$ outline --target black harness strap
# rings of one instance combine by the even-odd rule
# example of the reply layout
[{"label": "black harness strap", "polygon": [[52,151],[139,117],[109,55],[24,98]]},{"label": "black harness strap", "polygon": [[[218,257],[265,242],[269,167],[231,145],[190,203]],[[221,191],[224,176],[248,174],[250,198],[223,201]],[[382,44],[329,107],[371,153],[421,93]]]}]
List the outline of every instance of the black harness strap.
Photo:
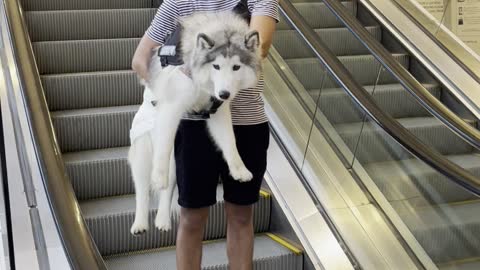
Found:
[{"label": "black harness strap", "polygon": [[198,120],[202,120],[209,119],[211,114],[212,114],[216,113],[218,109],[223,103],[224,102],[212,96],[210,98],[210,107],[197,112],[186,113],[185,115],[190,119]]}]

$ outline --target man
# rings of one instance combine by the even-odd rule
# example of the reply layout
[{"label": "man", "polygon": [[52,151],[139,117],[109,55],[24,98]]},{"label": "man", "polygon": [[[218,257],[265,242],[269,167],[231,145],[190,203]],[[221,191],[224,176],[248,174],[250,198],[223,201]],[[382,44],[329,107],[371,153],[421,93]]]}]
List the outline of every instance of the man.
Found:
[{"label": "man", "polygon": [[[269,126],[264,110],[264,103],[260,94],[263,90],[263,78],[262,76],[256,88],[241,90],[231,104],[232,117],[238,150],[246,166],[253,175],[252,181],[242,183],[231,179],[221,154],[217,150],[207,132],[205,121],[199,121],[184,119],[180,124],[175,142],[175,155],[177,166],[177,181],[179,193],[180,217],[177,239],[177,269],[182,270],[200,269],[202,249],[202,240],[210,206],[216,203],[216,187],[220,176],[222,177],[227,221],[227,254],[231,270],[251,270],[252,265],[254,233],[253,228],[253,204],[258,201],[260,188],[266,168],[266,155],[269,142]],[[232,10],[240,0],[222,0],[218,1],[198,0],[184,1],[164,0],[153,21],[138,45],[132,61],[132,68],[142,78],[148,81],[148,68],[153,49],[163,44],[167,35],[175,30],[178,18],[190,15],[194,12]],[[251,14],[250,28],[259,31],[261,54],[262,58],[267,56],[278,19],[278,0],[248,0],[248,8]]]}]

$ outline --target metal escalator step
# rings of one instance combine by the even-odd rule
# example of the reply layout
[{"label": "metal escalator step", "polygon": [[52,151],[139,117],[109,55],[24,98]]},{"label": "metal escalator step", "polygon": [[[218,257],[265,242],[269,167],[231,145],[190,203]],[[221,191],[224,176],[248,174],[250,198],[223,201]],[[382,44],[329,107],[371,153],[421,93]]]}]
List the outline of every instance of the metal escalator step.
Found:
[{"label": "metal escalator step", "polygon": [[127,160],[129,147],[119,147],[117,148],[109,148],[67,153],[63,154],[63,159],[65,163],[69,177],[72,183],[77,199],[82,200],[93,199],[110,196],[133,194],[135,193],[129,165]]},{"label": "metal escalator step", "polygon": [[[442,123],[434,117],[412,117],[410,118],[401,118],[397,120],[418,138],[425,143],[445,155],[449,155],[471,153],[473,149],[470,145],[452,132]],[[412,156],[376,125],[368,121],[364,126],[361,138],[358,144],[357,155],[358,160],[363,164],[374,162],[395,160],[410,159]],[[336,130],[351,150],[355,149],[362,126],[361,122],[356,123],[340,124],[336,126]]]},{"label": "metal escalator step", "polygon": [[[334,54],[339,55],[356,55],[367,54],[370,52],[351,33],[347,28],[330,28],[326,29],[317,29],[315,30],[319,37],[323,40],[327,47],[331,49]],[[284,59],[300,58],[315,57],[315,56],[312,50],[300,36],[296,30],[280,30],[275,32],[273,45]],[[369,26],[365,28],[379,41],[381,38],[381,28],[378,26]]]},{"label": "metal escalator step", "polygon": [[140,84],[135,73],[130,70],[123,70],[121,71],[93,72],[46,75],[41,76],[42,83],[48,104],[51,111],[89,108],[118,106],[139,104],[142,102],[143,88]]},{"label": "metal escalator step", "polygon": [[109,39],[87,40],[57,41],[32,42],[36,59],[40,74],[49,74],[68,73],[119,70],[128,70],[131,66],[131,60],[135,50],[141,38],[129,38],[127,39]]},{"label": "metal escalator step", "polygon": [[139,106],[133,105],[131,106],[124,106],[101,108],[84,109],[80,110],[57,111],[51,113],[52,120],[55,130],[57,139],[61,148],[62,152],[69,152],[94,149],[129,146],[129,130],[134,116]]},{"label": "metal escalator step", "polygon": [[459,260],[475,257],[480,257],[480,237],[478,237],[480,230],[480,216],[478,212],[480,208],[480,200],[454,204],[444,204],[435,206],[420,208],[413,208],[403,211],[399,211],[399,215],[434,262],[439,263],[446,263],[450,261]]},{"label": "metal escalator step", "polygon": [[[417,117],[430,115],[413,97],[409,92],[404,89],[402,85],[398,84],[384,84],[375,86],[371,85],[364,87],[366,91],[373,94],[373,96],[378,105],[392,116],[396,118]],[[363,121],[364,112],[355,105],[351,97],[347,95],[345,91],[341,88],[329,88],[321,91],[318,89],[309,90],[309,92],[315,100],[319,93],[321,93],[319,104],[319,108],[332,124],[336,124]],[[441,88],[439,84],[424,84],[424,87],[435,97],[440,98]],[[338,113],[340,108],[341,113]]]},{"label": "metal escalator step", "polygon": [[[157,205],[155,201],[151,199],[150,224],[150,229],[144,235],[138,236],[134,236],[130,234],[130,228],[134,221],[135,205],[135,195],[113,197],[81,202],[82,213],[89,228],[89,230],[97,246],[102,255],[108,255],[162,247],[170,246],[175,244],[176,234],[176,224],[178,221],[175,216],[172,220],[172,230],[165,232],[161,232],[155,228],[154,223]],[[223,189],[220,184],[217,189],[217,204],[211,207],[204,238],[206,240],[222,238],[226,236],[226,227],[223,194]],[[270,196],[260,195],[260,201],[254,205],[254,230],[258,233],[268,230],[270,219],[270,206],[271,208]]]},{"label": "metal escalator step", "polygon": [[[367,172],[374,181],[378,187],[389,201],[401,201],[400,207],[418,206],[419,203],[427,203],[426,198],[430,197],[436,202],[440,202],[449,203],[476,199],[477,197],[454,183],[450,180],[418,159],[408,159],[406,160],[371,163],[364,166]],[[468,154],[464,155],[456,155],[446,156],[448,159],[471,172],[476,176],[480,176],[480,154]]]},{"label": "metal escalator step", "polygon": [[134,186],[132,180],[130,168],[127,161],[129,147],[119,147],[115,148],[108,148],[65,153],[62,155],[66,166],[67,172],[74,188],[76,196],[78,200],[85,200],[94,199],[111,196],[134,194]]},{"label": "metal escalator step", "polygon": [[[305,1],[305,3],[295,3],[293,4],[297,10],[306,20],[312,28],[320,28],[341,27],[345,27],[320,0],[314,3]],[[292,29],[287,19],[283,16],[281,16],[280,21],[277,26],[277,29],[281,30]],[[354,5],[352,1],[342,1],[342,4],[355,15],[355,10]]]},{"label": "metal escalator step", "polygon": [[148,8],[152,7],[152,0],[134,0],[136,1],[128,0],[67,0],[21,0],[22,6],[25,11],[40,10],[74,10],[97,9],[117,9],[140,8]]},{"label": "metal escalator step", "polygon": [[[342,56],[338,57],[352,75],[355,80],[362,85],[375,85],[381,65],[372,55],[358,55],[356,56]],[[322,72],[325,68],[317,58],[299,58],[297,59],[289,59],[285,61],[306,89],[318,89],[322,88],[322,83],[323,79]],[[398,83],[396,79],[386,71],[382,67],[382,71],[377,84],[393,84]],[[409,64],[409,55],[405,54],[393,54],[392,56],[405,67],[408,68]],[[323,88],[334,88],[339,86],[330,75],[328,75]]]},{"label": "metal escalator step", "polygon": [[[298,270],[303,269],[303,258],[302,254],[297,254],[279,244],[267,236],[263,235],[255,236],[253,261],[253,269],[260,270]],[[116,270],[128,270],[141,268],[151,270],[155,269],[160,270],[167,270],[176,269],[175,254],[175,249],[172,248],[168,249],[147,251],[119,256],[107,257],[106,262],[109,269]],[[223,240],[205,243],[203,250],[202,265],[202,270],[227,270],[226,242]]]},{"label": "metal escalator step", "polygon": [[149,26],[157,10],[154,8],[146,8],[144,9],[107,9],[85,10],[55,11],[34,11],[26,12],[25,16],[31,40],[34,42],[41,41],[70,40],[101,39],[124,38],[141,37]]}]

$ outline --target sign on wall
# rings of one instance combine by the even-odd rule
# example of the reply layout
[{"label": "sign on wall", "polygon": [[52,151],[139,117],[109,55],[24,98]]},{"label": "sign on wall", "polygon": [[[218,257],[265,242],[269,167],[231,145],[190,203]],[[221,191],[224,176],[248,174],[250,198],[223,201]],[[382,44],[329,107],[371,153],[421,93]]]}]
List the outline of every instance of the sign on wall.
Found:
[{"label": "sign on wall", "polygon": [[444,0],[417,0],[418,3],[422,6],[439,21],[441,21],[443,16],[444,11],[445,9]]},{"label": "sign on wall", "polygon": [[468,46],[472,49],[478,54],[480,54],[480,0],[451,0],[451,31],[455,34]]}]

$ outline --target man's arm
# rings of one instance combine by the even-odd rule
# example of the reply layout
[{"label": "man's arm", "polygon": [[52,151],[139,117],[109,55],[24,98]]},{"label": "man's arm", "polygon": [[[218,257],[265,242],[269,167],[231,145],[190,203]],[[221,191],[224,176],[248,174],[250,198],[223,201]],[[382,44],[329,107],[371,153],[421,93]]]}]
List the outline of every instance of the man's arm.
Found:
[{"label": "man's arm", "polygon": [[166,39],[167,32],[171,32],[176,28],[177,19],[179,16],[176,1],[174,0],[164,0],[157,12],[150,26],[145,33],[140,42],[134,54],[132,61],[132,68],[143,80],[148,80],[148,70],[150,61],[153,55],[153,50],[157,47],[163,44],[165,37]]},{"label": "man's arm", "polygon": [[250,28],[258,31],[260,39],[260,43],[261,55],[262,59],[268,55],[268,51],[272,43],[276,25],[276,21],[273,17],[265,15],[257,15],[251,17]]}]

